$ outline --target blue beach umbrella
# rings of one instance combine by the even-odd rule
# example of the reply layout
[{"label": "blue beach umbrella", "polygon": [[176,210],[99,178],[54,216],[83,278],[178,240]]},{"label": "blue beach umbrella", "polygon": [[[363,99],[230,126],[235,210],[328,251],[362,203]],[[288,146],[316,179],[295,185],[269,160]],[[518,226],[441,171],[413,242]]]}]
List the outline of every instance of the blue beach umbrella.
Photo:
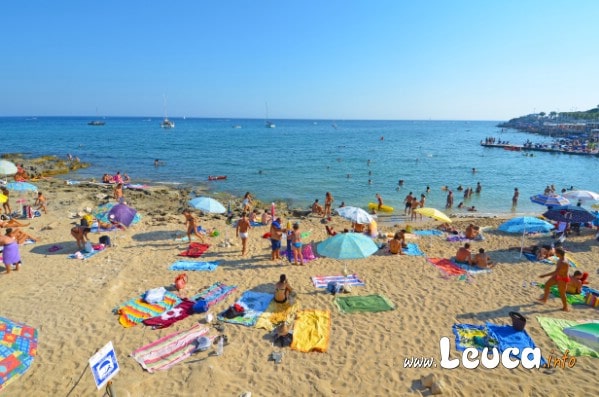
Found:
[{"label": "blue beach umbrella", "polygon": [[375,253],[379,248],[370,237],[360,233],[340,233],[324,241],[317,245],[317,252],[323,256],[338,259],[358,259],[365,258]]},{"label": "blue beach umbrella", "polygon": [[223,213],[227,211],[225,207],[221,203],[216,200],[209,197],[198,197],[189,201],[189,205],[190,205],[196,209],[209,213]]},{"label": "blue beach umbrella", "polygon": [[498,230],[510,233],[542,232],[547,232],[553,229],[554,227],[551,223],[535,217],[517,217],[509,220],[499,225]]},{"label": "blue beach umbrella", "polygon": [[30,183],[24,182],[8,182],[10,183],[6,184],[6,188],[9,190],[20,192],[31,191],[36,191],[38,190],[37,186],[34,185]]},{"label": "blue beach umbrella", "polygon": [[569,206],[555,206],[550,208],[542,215],[546,218],[557,222],[578,223],[582,223],[591,222],[595,220],[596,216],[589,211],[584,208],[577,206],[567,205]]},{"label": "blue beach umbrella", "polygon": [[570,204],[570,201],[566,198],[562,196],[558,195],[550,195],[538,194],[530,197],[531,202],[547,206],[556,206],[556,205],[560,206]]}]

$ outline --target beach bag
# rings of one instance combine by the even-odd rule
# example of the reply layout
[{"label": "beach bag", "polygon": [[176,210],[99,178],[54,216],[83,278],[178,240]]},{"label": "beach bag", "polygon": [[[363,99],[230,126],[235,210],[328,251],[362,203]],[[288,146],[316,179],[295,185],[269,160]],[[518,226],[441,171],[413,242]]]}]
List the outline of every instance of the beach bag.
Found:
[{"label": "beach bag", "polygon": [[103,235],[105,236],[101,236],[99,240],[99,243],[105,245],[103,246],[107,247],[111,246],[111,241],[109,236]]},{"label": "beach bag", "polygon": [[185,287],[187,283],[188,279],[187,275],[184,273],[180,273],[175,279],[174,284],[176,289],[179,290],[183,290]]},{"label": "beach bag", "polygon": [[208,303],[207,301],[203,299],[198,299],[200,300],[196,301],[192,308],[194,313],[203,313],[208,311],[209,307]]},{"label": "beach bag", "polygon": [[235,304],[231,306],[223,313],[223,317],[230,319],[245,315],[245,311],[242,306],[238,304]]},{"label": "beach bag", "polygon": [[332,281],[327,284],[327,291],[330,293],[335,294],[339,293],[343,291],[343,284],[336,282]]},{"label": "beach bag", "polygon": [[26,205],[24,206],[23,207],[23,218],[33,218],[33,216],[31,206],[27,205]]},{"label": "beach bag", "polygon": [[517,331],[523,331],[525,327],[526,323],[526,318],[519,313],[515,312],[509,312],[509,316],[511,317],[513,326]]}]

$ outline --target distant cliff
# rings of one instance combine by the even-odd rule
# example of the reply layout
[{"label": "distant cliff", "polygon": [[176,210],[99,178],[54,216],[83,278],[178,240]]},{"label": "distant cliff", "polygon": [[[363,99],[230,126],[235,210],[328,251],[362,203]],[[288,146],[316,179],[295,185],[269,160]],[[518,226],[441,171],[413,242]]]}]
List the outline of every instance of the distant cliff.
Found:
[{"label": "distant cliff", "polygon": [[564,112],[557,112],[553,111],[548,114],[543,112],[527,115],[512,119],[507,122],[499,124],[498,127],[515,129],[521,131],[553,136],[582,135],[590,136],[599,134],[599,105],[597,107],[586,111]]}]

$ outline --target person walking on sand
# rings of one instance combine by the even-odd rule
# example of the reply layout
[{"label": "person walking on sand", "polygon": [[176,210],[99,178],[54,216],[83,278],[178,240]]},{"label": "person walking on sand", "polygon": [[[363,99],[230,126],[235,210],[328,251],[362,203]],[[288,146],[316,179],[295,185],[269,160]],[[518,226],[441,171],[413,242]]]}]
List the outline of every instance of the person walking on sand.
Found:
[{"label": "person walking on sand", "polygon": [[90,241],[88,235],[88,234],[91,230],[91,228],[79,225],[78,226],[74,226],[71,230],[71,234],[75,239],[77,243],[78,248],[80,249],[84,249],[86,241]]},{"label": "person walking on sand", "polygon": [[293,225],[292,241],[292,245],[294,260],[293,264],[298,266],[298,259],[299,261],[299,265],[304,265],[302,250],[302,246],[301,237],[300,226],[298,222]]},{"label": "person walking on sand", "polygon": [[0,186],[0,190],[5,197],[6,195],[6,200],[2,205],[3,209],[5,214],[9,215],[12,211],[9,202],[9,191],[6,187],[2,186],[1,188]]},{"label": "person walking on sand", "polygon": [[517,205],[519,196],[519,192],[518,188],[514,188],[514,193],[512,199],[512,206],[514,209]]},{"label": "person walking on sand", "polygon": [[241,238],[242,246],[241,256],[245,256],[247,252],[247,242],[249,235],[249,229],[251,229],[251,225],[246,212],[243,212],[241,219],[237,223],[236,232],[236,236]]},{"label": "person walking on sand", "polygon": [[187,228],[187,233],[188,241],[191,243],[192,234],[199,238],[202,243],[205,243],[204,237],[197,231],[198,227],[196,219],[193,214],[189,209],[185,209],[182,213],[184,215],[186,228]]},{"label": "person walking on sand", "polygon": [[328,217],[330,221],[331,213],[331,209],[334,199],[330,192],[326,192],[325,197],[325,201],[323,214],[323,218],[327,218]]},{"label": "person walking on sand", "polygon": [[555,251],[558,260],[555,271],[539,276],[540,277],[546,277],[550,276],[549,280],[545,284],[543,296],[539,299],[541,303],[546,303],[552,286],[557,284],[558,291],[563,305],[562,311],[569,311],[566,295],[567,284],[571,281],[568,273],[569,265],[565,260],[565,251],[561,248],[556,248]]},{"label": "person walking on sand", "polygon": [[0,244],[3,248],[3,261],[7,274],[11,272],[11,267],[14,266],[16,271],[18,271],[21,263],[21,258],[18,244],[15,238],[11,237],[10,234],[11,229],[6,229],[6,235],[0,237]]},{"label": "person walking on sand", "polygon": [[38,192],[38,195],[34,203],[34,205],[36,205],[39,207],[35,210],[43,210],[44,213],[47,214],[46,199],[43,195],[43,193],[42,192]]}]

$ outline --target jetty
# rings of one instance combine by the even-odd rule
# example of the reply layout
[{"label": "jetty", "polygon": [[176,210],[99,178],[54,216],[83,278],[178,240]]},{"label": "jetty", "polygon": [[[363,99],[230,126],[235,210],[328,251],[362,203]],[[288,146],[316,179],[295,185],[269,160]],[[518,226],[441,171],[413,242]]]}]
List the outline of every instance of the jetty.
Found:
[{"label": "jetty", "polygon": [[541,152],[558,153],[589,156],[599,156],[599,149],[588,147],[586,145],[574,146],[556,143],[550,144],[538,144],[528,143],[523,145],[519,145],[507,143],[489,143],[481,140],[480,145],[487,148],[499,148],[508,151],[532,151]]}]

